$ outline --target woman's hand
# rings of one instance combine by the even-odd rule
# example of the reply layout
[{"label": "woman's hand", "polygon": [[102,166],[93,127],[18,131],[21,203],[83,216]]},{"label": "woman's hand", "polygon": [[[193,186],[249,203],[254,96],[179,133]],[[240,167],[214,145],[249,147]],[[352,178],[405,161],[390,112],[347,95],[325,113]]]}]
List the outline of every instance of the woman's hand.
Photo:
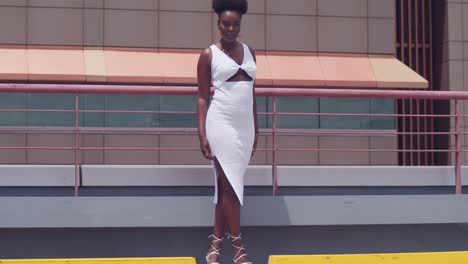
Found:
[{"label": "woman's hand", "polygon": [[202,154],[206,159],[211,160],[213,159],[212,156],[208,141],[206,137],[201,137],[200,140],[200,149],[202,153]]}]

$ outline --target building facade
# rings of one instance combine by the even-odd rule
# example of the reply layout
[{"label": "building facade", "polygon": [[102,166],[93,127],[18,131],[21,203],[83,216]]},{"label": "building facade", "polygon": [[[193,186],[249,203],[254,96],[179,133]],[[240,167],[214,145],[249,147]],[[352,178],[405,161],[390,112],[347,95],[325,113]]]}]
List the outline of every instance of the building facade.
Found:
[{"label": "building facade", "polygon": [[[211,10],[211,1],[160,1],[1,1],[2,29],[1,44],[29,50],[28,60],[32,60],[27,71],[29,78],[25,77],[28,83],[41,82],[61,83],[52,76],[35,78],[33,65],[40,69],[44,62],[32,49],[38,49],[37,54],[43,54],[40,49],[82,49],[88,52],[95,51],[126,49],[133,51],[141,50],[174,49],[178,52],[192,51],[196,54],[218,40],[216,23],[217,17]],[[259,54],[274,53],[299,54],[306,56],[317,54],[330,54],[338,56],[373,56],[382,55],[395,56],[395,2],[386,0],[320,1],[279,1],[251,0],[249,4],[249,12],[243,20],[241,41],[251,45]],[[280,98],[277,111],[288,112],[300,112],[390,114],[395,112],[393,100],[369,99],[307,98]],[[195,111],[195,97],[145,96],[100,96],[86,95],[80,99],[84,109],[155,110],[167,111],[174,110]],[[396,130],[394,117],[356,117],[316,116],[312,117],[279,117],[278,124],[280,128],[335,130],[347,129],[370,130]],[[279,163],[293,165],[389,165],[398,164],[397,154],[364,152],[357,155],[353,153],[301,152],[279,153]],[[83,152],[83,162],[93,164],[207,164],[197,152],[172,153],[155,151],[148,155],[144,152],[122,153],[122,151]],[[184,117],[150,114],[130,115],[108,114],[85,114],[80,124],[85,127],[196,127],[194,115]],[[324,136],[306,137],[279,136],[279,147],[335,148],[340,145],[349,148],[397,148],[397,139],[393,136],[331,137]],[[123,147],[148,145],[156,147],[197,147],[197,136],[177,136],[87,135],[82,139],[84,147]],[[74,108],[74,100],[69,95],[12,94],[3,97],[5,107],[20,108]],[[3,113],[3,126],[70,126],[74,124],[73,114],[44,113]],[[4,163],[48,164],[52,163],[67,164],[73,162],[73,151],[54,151],[21,150],[5,155]],[[56,147],[71,142],[69,135],[56,136],[23,134],[6,136],[5,142],[14,142],[21,146],[41,146],[45,141]],[[71,83],[115,83],[114,78],[94,79],[88,75],[86,79],[72,79]],[[258,97],[258,112],[272,111],[271,99]],[[271,164],[271,158],[267,152],[261,152],[253,159],[253,164]],[[272,119],[261,115],[259,119],[261,128],[269,128],[272,124]],[[260,140],[260,148],[271,148],[272,139],[265,135]],[[285,75],[277,78],[289,78],[288,74],[270,67],[273,75]],[[105,70],[109,76],[113,69],[111,64]],[[132,84],[153,84],[140,80]],[[315,84],[303,88],[324,88]],[[347,88],[363,88],[356,84],[351,84]],[[285,86],[295,86],[286,81]],[[129,142],[122,145],[118,142]]]}]

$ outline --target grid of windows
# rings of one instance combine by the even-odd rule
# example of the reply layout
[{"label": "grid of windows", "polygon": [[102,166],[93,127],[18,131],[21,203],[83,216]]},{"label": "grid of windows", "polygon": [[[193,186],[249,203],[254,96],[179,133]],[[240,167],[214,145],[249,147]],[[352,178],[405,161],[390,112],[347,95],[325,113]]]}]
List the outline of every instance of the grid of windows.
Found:
[{"label": "grid of windows", "polygon": [[[79,101],[81,109],[90,110],[130,110],[153,111],[196,111],[196,96],[153,96],[131,95],[81,95]],[[351,99],[341,98],[299,98],[277,98],[277,108],[278,112],[323,113],[391,114],[395,113],[393,100],[356,98]],[[182,115],[141,113],[136,114],[128,113],[80,113],[80,125],[87,127],[196,127],[196,116],[187,114]],[[288,116],[278,116],[278,128],[308,129],[394,129],[394,117],[344,116]],[[64,109],[71,110],[75,108],[73,95],[53,94],[6,94],[0,98],[1,108],[56,109]],[[5,126],[74,126],[74,113],[13,113],[0,113],[0,125]],[[265,97],[257,97],[258,112],[272,112],[272,99]],[[272,128],[272,116],[258,115],[259,128]]]}]

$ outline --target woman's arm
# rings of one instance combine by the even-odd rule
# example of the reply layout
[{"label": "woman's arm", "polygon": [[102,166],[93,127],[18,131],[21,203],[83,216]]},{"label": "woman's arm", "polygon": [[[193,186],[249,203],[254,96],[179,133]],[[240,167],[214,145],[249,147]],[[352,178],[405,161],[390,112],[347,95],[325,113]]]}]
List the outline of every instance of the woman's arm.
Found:
[{"label": "woman's arm", "polygon": [[[259,131],[258,127],[257,114],[256,96],[255,93],[255,83],[254,81],[253,90],[253,110],[254,120],[255,132],[255,136],[253,148],[252,155],[253,156],[256,150],[257,146]],[[251,48],[249,47],[250,50],[255,62],[256,62],[256,58],[255,51]]]},{"label": "woman's arm", "polygon": [[197,111],[197,116],[198,132],[200,143],[200,149],[204,157],[208,159],[212,159],[211,152],[208,141],[206,137],[206,132],[205,128],[207,112],[208,111],[209,99],[211,84],[211,50],[208,48],[203,51],[200,56],[197,67],[198,88]]}]

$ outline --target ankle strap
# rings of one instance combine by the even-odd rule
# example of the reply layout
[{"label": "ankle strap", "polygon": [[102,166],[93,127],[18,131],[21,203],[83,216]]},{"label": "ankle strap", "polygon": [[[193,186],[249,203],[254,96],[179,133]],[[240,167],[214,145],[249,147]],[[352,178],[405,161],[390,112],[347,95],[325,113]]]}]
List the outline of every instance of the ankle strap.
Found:
[{"label": "ankle strap", "polygon": [[219,238],[213,234],[208,237],[208,238],[212,238],[212,242],[223,242],[224,238]]},{"label": "ankle strap", "polygon": [[[236,262],[241,259],[243,257],[248,255],[245,253],[245,249],[243,244],[242,243],[240,247],[233,244],[232,246],[237,250],[237,253],[235,254],[233,259],[234,263],[238,263]],[[238,236],[234,236],[230,234],[228,234],[228,238],[233,240],[231,241],[233,242],[243,239],[241,238],[241,234],[240,232]]]},{"label": "ankle strap", "polygon": [[230,234],[228,234],[228,238],[233,240],[231,241],[234,242],[237,240],[243,239],[241,237],[241,233],[239,233],[239,235],[237,237]]}]

